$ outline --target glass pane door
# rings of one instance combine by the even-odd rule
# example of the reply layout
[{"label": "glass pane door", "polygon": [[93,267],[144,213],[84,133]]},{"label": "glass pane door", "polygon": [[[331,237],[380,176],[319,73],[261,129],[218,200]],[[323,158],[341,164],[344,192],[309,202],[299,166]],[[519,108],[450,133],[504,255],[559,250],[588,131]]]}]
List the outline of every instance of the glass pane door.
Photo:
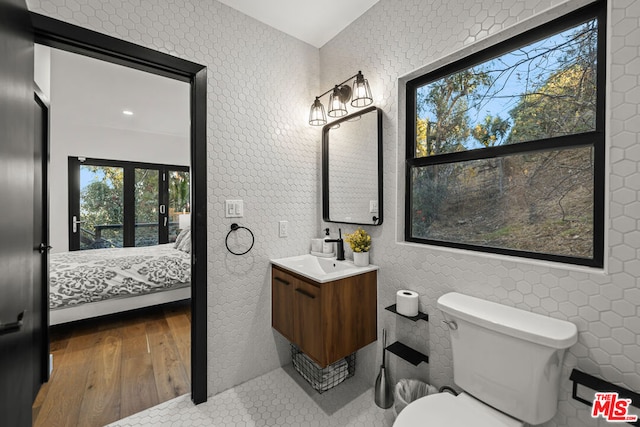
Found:
[{"label": "glass pane door", "polygon": [[118,167],[80,165],[80,218],[72,217],[72,227],[74,233],[79,233],[80,239],[80,250],[117,247],[123,247],[124,235],[123,227],[124,219],[124,201],[123,192],[124,168]]},{"label": "glass pane door", "polygon": [[190,175],[188,171],[169,171],[169,183],[168,187],[169,195],[169,242],[174,242],[181,229],[187,226],[185,225],[190,223],[190,190]]},{"label": "glass pane door", "polygon": [[147,169],[135,168],[135,186],[134,190],[135,200],[135,246],[150,246],[159,244],[159,225],[160,193],[159,180],[160,172],[156,169]]}]

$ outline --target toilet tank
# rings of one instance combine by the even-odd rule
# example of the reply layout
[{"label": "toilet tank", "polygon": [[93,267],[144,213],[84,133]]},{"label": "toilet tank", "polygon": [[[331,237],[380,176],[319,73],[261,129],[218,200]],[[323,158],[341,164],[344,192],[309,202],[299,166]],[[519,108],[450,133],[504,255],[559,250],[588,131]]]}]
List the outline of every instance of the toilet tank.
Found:
[{"label": "toilet tank", "polygon": [[443,295],[438,299],[437,306],[444,314],[446,319],[455,321],[456,325],[449,326],[453,356],[454,382],[467,392],[485,403],[522,421],[532,424],[544,423],[556,415],[560,376],[564,351],[577,342],[577,327],[572,323],[454,292]]}]

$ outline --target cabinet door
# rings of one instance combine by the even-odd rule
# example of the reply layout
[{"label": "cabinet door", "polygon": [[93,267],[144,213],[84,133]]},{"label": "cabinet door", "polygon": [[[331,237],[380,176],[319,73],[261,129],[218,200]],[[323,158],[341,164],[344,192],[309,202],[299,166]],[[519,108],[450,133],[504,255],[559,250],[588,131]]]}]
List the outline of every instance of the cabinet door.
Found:
[{"label": "cabinet door", "polygon": [[325,358],[323,354],[323,337],[321,325],[321,311],[320,288],[309,283],[300,280],[296,280],[294,291],[294,305],[295,309],[294,320],[295,318],[294,326],[295,342],[301,349],[305,353],[322,366],[325,366]]},{"label": "cabinet door", "polygon": [[290,341],[294,341],[293,317],[294,307],[293,295],[296,279],[285,273],[273,267],[272,274],[272,327],[277,330]]},{"label": "cabinet door", "polygon": [[376,340],[377,318],[377,286],[376,271],[327,283],[323,288],[322,298],[325,303],[322,314],[324,321],[327,360],[331,363],[352,353]]}]

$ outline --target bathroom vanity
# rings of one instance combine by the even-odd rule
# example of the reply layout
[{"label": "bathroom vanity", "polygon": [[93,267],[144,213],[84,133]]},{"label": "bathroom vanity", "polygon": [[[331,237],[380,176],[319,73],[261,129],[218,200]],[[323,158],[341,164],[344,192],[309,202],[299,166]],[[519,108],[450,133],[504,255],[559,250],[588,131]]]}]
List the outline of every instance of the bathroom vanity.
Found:
[{"label": "bathroom vanity", "polygon": [[377,266],[355,267],[351,261],[337,261],[333,259],[319,259],[310,255],[272,260],[272,327],[300,349],[322,368],[343,358],[377,340]]}]

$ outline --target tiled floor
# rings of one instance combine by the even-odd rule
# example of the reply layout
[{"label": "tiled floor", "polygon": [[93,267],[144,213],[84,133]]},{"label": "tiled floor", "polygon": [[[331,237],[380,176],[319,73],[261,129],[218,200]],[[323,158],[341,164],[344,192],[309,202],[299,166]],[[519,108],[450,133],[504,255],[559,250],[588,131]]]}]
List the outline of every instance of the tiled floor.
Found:
[{"label": "tiled floor", "polygon": [[190,401],[189,394],[179,397],[109,425],[113,427],[168,426],[174,427],[183,426],[243,427],[247,426],[338,427],[390,427],[393,422],[392,409],[384,410],[377,407],[374,402],[373,390],[356,377],[349,379],[335,388],[320,395],[308,386],[289,365],[275,370],[210,398],[206,403],[196,406]]}]

